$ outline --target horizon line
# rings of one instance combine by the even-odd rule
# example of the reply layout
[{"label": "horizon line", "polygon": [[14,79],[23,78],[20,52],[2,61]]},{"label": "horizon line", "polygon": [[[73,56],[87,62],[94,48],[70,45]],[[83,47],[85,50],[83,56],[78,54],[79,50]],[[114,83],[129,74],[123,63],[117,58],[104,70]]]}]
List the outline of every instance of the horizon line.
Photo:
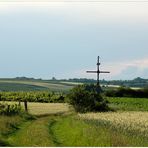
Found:
[{"label": "horizon line", "polygon": [[41,0],[31,1],[26,1],[18,0],[14,0],[10,1],[12,0],[8,0],[6,1],[0,1],[1,2],[7,2],[5,3],[10,2],[23,2],[27,3],[31,2],[29,3],[36,2],[42,3],[53,2],[66,2],[70,3],[70,2],[74,3],[77,2],[75,3],[79,2],[83,2],[86,3],[84,2],[95,3],[99,3],[97,2],[102,3],[111,3],[109,2],[117,3],[121,2],[122,3],[137,3],[135,2],[141,3],[145,3],[146,2],[147,4],[148,0],[142,0],[144,1],[136,0],[124,0],[126,1],[122,0],[118,0],[120,1],[114,0],[110,0],[112,1],[106,0],[102,1],[104,0],[91,0],[93,1],[89,0],[88,1],[86,0],[82,1],[84,0],[77,0],[79,1],[75,0],[77,1],[71,0],[63,0],[59,1],[59,0],[54,1],[52,0],[53,1],[48,0],[40,1]]}]

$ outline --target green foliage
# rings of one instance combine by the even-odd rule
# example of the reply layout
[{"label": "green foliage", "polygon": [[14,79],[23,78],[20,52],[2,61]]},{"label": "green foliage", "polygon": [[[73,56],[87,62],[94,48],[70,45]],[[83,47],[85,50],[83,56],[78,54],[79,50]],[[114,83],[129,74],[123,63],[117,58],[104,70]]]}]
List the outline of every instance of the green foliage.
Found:
[{"label": "green foliage", "polygon": [[20,106],[16,104],[12,104],[10,105],[11,104],[6,104],[0,103],[0,115],[6,115],[10,116],[11,115],[15,115],[20,114],[21,110],[21,106]]},{"label": "green foliage", "polygon": [[97,111],[105,111],[109,110],[109,109],[107,105],[107,101],[102,97],[98,91],[100,91],[98,87],[96,85],[90,84],[92,85],[81,85],[77,86],[71,90],[70,94],[68,95],[69,99],[69,103],[73,106],[77,113],[78,112],[82,112]]},{"label": "green foliage", "polygon": [[147,139],[142,138],[141,136],[137,135],[134,137],[133,135],[129,135],[127,131],[123,132],[114,128],[109,124],[104,124],[103,121],[91,120],[83,120],[75,116],[67,116],[65,117],[60,117],[55,119],[50,127],[50,133],[52,133],[52,135],[53,139],[56,144],[56,146],[64,146],[73,147],[71,146],[78,147],[107,147],[121,147],[126,146],[124,147],[131,146],[148,146],[148,144]]},{"label": "green foliage", "polygon": [[4,140],[0,137],[0,145],[1,147],[8,146],[6,147],[11,146],[8,142]]},{"label": "green foliage", "polygon": [[105,92],[105,95],[109,97],[127,97],[142,98],[148,98],[148,89],[147,88],[143,89],[139,89],[135,90],[130,88],[121,87],[115,90],[111,89],[113,90],[109,90]]},{"label": "green foliage", "polygon": [[50,103],[64,103],[65,101],[65,95],[62,93],[55,92],[57,93],[46,91],[33,91],[35,92],[29,91],[31,92],[0,92],[0,101],[23,101],[27,100],[29,102],[35,102]]},{"label": "green foliage", "polygon": [[9,142],[8,138],[14,134],[14,136],[16,132],[21,128],[21,124],[23,124],[27,122],[25,121],[29,122],[34,119],[32,115],[22,112],[20,113],[22,114],[17,115],[13,115],[9,116],[5,115],[0,115],[0,146],[14,146]]},{"label": "green foliage", "polygon": [[109,102],[109,107],[114,109],[115,110],[130,111],[148,111],[148,99],[146,98],[135,98],[119,97],[108,97],[107,99]]}]

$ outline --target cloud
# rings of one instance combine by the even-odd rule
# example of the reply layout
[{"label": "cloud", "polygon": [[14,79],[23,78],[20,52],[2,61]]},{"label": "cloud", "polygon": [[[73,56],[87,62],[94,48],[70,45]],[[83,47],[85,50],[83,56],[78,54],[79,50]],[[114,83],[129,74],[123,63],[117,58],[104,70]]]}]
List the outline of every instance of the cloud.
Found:
[{"label": "cloud", "polygon": [[[62,13],[69,20],[73,22],[73,21],[83,23],[89,23],[93,24],[97,22],[98,24],[102,23],[102,24],[110,22],[111,23],[121,23],[119,24],[125,23],[125,22],[129,24],[130,23],[136,25],[137,21],[141,23],[148,23],[148,12],[148,4],[146,3],[132,3],[112,2],[104,2],[106,3],[101,2],[97,3],[93,2],[94,3],[80,2],[78,3],[74,2],[70,3],[62,2],[62,0],[57,0],[57,2],[53,0],[42,0],[44,1],[38,0],[4,0],[0,0],[0,12],[12,12],[17,10],[21,11],[24,9],[28,9],[27,6],[31,9],[36,7],[37,10],[44,11],[46,8],[51,14],[51,10]],[[66,1],[70,1],[72,0],[68,0]]]},{"label": "cloud", "polygon": [[[148,78],[148,58],[143,58],[145,59],[131,60],[122,62],[116,61],[117,62],[104,63],[101,65],[100,70],[105,71],[110,71],[110,74],[100,74],[100,79],[104,79],[111,80],[116,79],[114,80],[121,79],[133,79],[137,77]],[[90,78],[96,79],[96,74],[86,73],[87,70],[96,70],[96,69],[95,65],[94,67],[89,67],[80,69],[76,69],[72,71],[67,71],[66,74],[60,76],[65,77],[69,77],[74,78],[72,77],[79,78]]]},{"label": "cloud", "polygon": [[122,62],[106,63],[105,66],[110,72],[111,70],[111,73],[109,77],[109,78],[114,79],[132,79],[136,77],[144,77],[144,78],[148,77],[148,58],[143,58],[145,59],[131,60]]}]

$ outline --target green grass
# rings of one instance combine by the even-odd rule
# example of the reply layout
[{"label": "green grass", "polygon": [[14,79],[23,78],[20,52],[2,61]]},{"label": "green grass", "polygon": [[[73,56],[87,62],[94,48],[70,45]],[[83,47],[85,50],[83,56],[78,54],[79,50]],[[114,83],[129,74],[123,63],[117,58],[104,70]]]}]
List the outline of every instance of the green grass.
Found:
[{"label": "green grass", "polygon": [[124,98],[111,97],[109,98],[108,96],[107,100],[110,102],[109,105],[110,107],[116,110],[129,111],[148,111],[148,99],[146,98],[128,98],[122,97]]},{"label": "green grass", "polygon": [[23,121],[23,120],[20,116],[16,115],[18,116],[4,116],[0,115],[0,146],[11,146],[11,144],[8,144],[10,143],[6,140],[8,136],[18,129],[18,127]]},{"label": "green grass", "polygon": [[97,147],[108,146],[108,147],[115,146],[113,147],[120,146],[148,146],[147,140],[143,141],[142,140],[139,135],[138,139],[134,139],[136,138],[131,135],[128,135],[117,130],[110,128],[110,126],[105,126],[100,124],[96,124],[96,122],[90,120],[88,121],[84,121],[81,119],[76,118],[78,117],[72,116],[67,116],[69,117],[56,118],[51,128],[52,130],[52,134],[54,138],[54,140],[58,145],[56,146],[86,146],[93,146]]},{"label": "green grass", "polygon": [[20,116],[16,115],[18,116],[4,116],[0,115],[0,134],[1,136],[4,135],[10,134],[15,128],[15,126],[16,128],[18,124],[19,125],[22,120]]},{"label": "green grass", "polygon": [[110,128],[110,126],[106,126],[98,123],[91,120],[87,121],[81,119],[76,116],[78,115],[48,115],[50,116],[45,116],[36,118],[35,120],[31,120],[24,122],[20,125],[18,129],[6,135],[5,141],[2,140],[4,139],[0,139],[0,143],[4,144],[6,146],[32,146],[36,147],[37,145],[38,147],[51,146],[100,146],[98,147],[105,146],[109,146],[107,147],[116,146],[148,146],[148,142],[141,140],[141,138],[136,138],[131,135],[126,134],[114,129]]},{"label": "green grass", "polygon": [[96,129],[88,124],[87,124],[83,121],[82,120],[78,120],[72,117],[66,117],[64,118],[60,118],[56,120],[52,127],[52,129],[55,141],[57,142],[55,143],[59,143],[59,146],[107,146],[109,145],[108,136],[105,132],[104,134],[104,129],[100,128],[96,131]]},{"label": "green grass", "polygon": [[[116,146],[148,146],[148,142],[139,135],[132,135],[128,134],[128,130],[125,129],[124,132],[115,126],[112,126],[112,124],[104,124],[99,120],[88,120],[82,118],[76,114],[70,114],[70,111],[67,105],[65,104],[35,103],[29,103],[28,105],[30,114],[31,113],[37,116],[35,120],[30,120],[26,118],[25,120],[19,116],[13,116],[9,117],[5,116],[0,116],[0,144],[3,146],[36,146],[40,147],[47,146],[109,146],[107,147]],[[121,114],[117,112],[119,118]],[[116,118],[116,112],[114,112],[115,116]],[[141,115],[144,112],[140,112]],[[130,115],[130,111],[129,112]]]},{"label": "green grass", "polygon": [[28,147],[31,146],[36,147],[42,146],[40,147],[50,146],[54,146],[54,142],[53,142],[51,137],[49,133],[48,125],[49,125],[50,116],[45,117],[39,118],[33,121],[29,121],[22,125],[20,130],[18,131],[14,134],[8,138],[8,142],[12,144],[10,145],[17,146],[24,146]]}]

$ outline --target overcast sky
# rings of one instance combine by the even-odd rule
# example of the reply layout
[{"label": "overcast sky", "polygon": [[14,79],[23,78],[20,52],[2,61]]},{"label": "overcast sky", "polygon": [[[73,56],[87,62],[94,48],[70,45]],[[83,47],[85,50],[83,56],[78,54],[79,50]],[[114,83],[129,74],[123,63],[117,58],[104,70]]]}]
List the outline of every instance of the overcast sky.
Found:
[{"label": "overcast sky", "polygon": [[148,2],[62,2],[22,2],[3,2],[0,0],[0,76],[1,78],[22,76],[49,79],[53,76],[57,78],[96,78],[96,75],[92,74],[87,74],[85,70],[95,70],[97,57],[99,55],[101,59],[101,70],[109,70],[111,74],[102,74],[101,79],[131,79],[138,77],[148,78]]}]

